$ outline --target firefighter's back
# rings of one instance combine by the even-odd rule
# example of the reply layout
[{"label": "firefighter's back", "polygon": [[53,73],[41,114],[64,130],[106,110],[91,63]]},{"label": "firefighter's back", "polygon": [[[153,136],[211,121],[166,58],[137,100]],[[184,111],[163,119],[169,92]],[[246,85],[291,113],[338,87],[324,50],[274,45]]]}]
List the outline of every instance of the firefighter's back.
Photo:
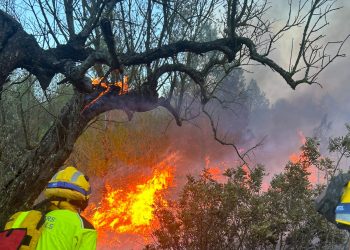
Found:
[{"label": "firefighter's back", "polygon": [[46,214],[46,217],[44,227],[36,249],[39,250],[69,250],[82,249],[86,250],[91,249],[96,249],[96,231],[86,223],[86,221],[77,213],[69,210],[57,209],[59,210],[54,210]]}]

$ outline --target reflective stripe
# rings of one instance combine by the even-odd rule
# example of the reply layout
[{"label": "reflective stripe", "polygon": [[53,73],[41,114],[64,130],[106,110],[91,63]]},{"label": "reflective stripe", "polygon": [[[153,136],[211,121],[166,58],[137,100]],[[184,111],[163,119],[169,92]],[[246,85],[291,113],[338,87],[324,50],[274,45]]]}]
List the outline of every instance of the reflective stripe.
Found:
[{"label": "reflective stripe", "polygon": [[339,223],[346,224],[350,224],[350,215],[348,214],[336,214],[336,221]]},{"label": "reflective stripe", "polygon": [[48,184],[47,188],[57,188],[70,189],[81,193],[86,196],[87,194],[88,196],[91,192],[91,189],[90,189],[87,191],[80,187],[74,184],[66,182],[53,182]]},{"label": "reflective stripe", "polygon": [[76,182],[79,176],[84,175],[80,172],[78,171],[74,173],[70,180],[70,181],[74,183],[75,182]]},{"label": "reflective stripe", "polygon": [[29,213],[29,211],[25,211],[27,212],[22,212],[17,218],[14,223],[13,222],[12,228],[20,228],[20,227],[22,223]]},{"label": "reflective stripe", "polygon": [[78,213],[76,215],[78,216],[81,223],[81,228],[84,229],[84,223],[82,219]]}]

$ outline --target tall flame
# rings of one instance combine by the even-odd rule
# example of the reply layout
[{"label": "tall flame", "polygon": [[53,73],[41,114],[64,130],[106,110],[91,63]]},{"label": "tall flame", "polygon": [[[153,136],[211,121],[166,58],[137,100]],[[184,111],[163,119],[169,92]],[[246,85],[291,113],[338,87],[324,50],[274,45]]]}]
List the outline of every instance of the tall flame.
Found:
[{"label": "tall flame", "polygon": [[170,168],[160,170],[154,169],[153,176],[144,182],[135,186],[124,189],[115,189],[109,184],[105,184],[106,191],[102,199],[99,204],[92,204],[89,206],[84,214],[93,224],[100,234],[103,234],[108,232],[123,233],[145,234],[151,230],[155,220],[153,213],[155,208],[154,206],[156,201],[159,200],[165,204],[166,202],[162,196],[162,192],[169,187],[173,180],[173,176]]}]

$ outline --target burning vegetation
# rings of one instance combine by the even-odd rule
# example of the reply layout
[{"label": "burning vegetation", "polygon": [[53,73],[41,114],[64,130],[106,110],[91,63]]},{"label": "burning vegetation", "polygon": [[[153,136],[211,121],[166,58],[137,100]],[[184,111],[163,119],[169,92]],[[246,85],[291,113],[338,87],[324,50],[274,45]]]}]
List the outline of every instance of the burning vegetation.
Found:
[{"label": "burning vegetation", "polygon": [[91,204],[87,209],[85,214],[91,221],[98,231],[103,234],[107,231],[111,231],[117,233],[135,233],[142,234],[149,233],[155,221],[153,214],[156,201],[161,201],[164,205],[166,202],[163,197],[164,191],[171,185],[173,177],[171,169],[170,168],[162,170],[155,169],[152,177],[144,182],[124,189],[116,189],[110,184],[105,184],[105,192],[101,201],[97,204]]},{"label": "burning vegetation", "polygon": [[[142,249],[147,244],[156,247],[170,243],[176,249],[191,249],[203,245],[203,249],[224,249],[225,244],[230,245],[231,249],[238,249],[235,244],[242,244],[248,249],[255,249],[266,244],[270,246],[277,246],[278,242],[299,242],[303,245],[309,244],[313,239],[313,233],[299,235],[300,230],[304,230],[304,225],[309,225],[308,232],[320,232],[324,229],[331,239],[335,239],[339,232],[325,225],[321,217],[316,215],[312,208],[312,199],[317,191],[310,176],[315,176],[310,170],[320,159],[320,155],[310,146],[317,145],[299,133],[300,145],[303,144],[301,152],[295,154],[295,159],[291,158],[283,173],[274,176],[271,182],[266,180],[263,168],[243,165],[239,167],[236,161],[215,156],[213,147],[202,147],[209,150],[196,152],[196,143],[189,143],[194,133],[188,134],[186,144],[182,144],[177,155],[181,160],[172,162],[166,159],[172,146],[178,142],[157,135],[164,130],[162,126],[138,120],[138,124],[145,124],[136,128],[132,124],[104,123],[98,133],[95,129],[93,134],[85,134],[83,138],[99,139],[104,147],[93,146],[90,153],[88,144],[83,144],[81,148],[91,162],[89,168],[95,171],[103,170],[100,176],[103,181],[100,191],[95,188],[95,196],[85,215],[97,228],[99,235],[99,249]],[[194,176],[185,183],[180,183],[179,179],[189,174]],[[198,175],[200,168],[208,170],[206,174]],[[311,163],[306,166],[302,164],[307,161]],[[170,201],[168,193],[175,199]],[[228,238],[233,242],[225,242]],[[292,227],[297,229],[290,232]],[[228,167],[230,171],[225,171]]]},{"label": "burning vegetation", "polygon": [[[289,156],[289,159],[292,164],[299,164],[305,169],[308,174],[308,178],[311,184],[320,184],[321,177],[322,173],[320,173],[320,170],[314,165],[315,161],[309,153],[311,153],[307,150],[303,150],[298,153],[294,153]],[[308,142],[308,140],[304,135],[302,131],[298,131],[298,133],[299,139],[302,144],[302,148],[308,148],[307,142],[308,143],[310,143],[310,139]]]},{"label": "burning vegetation", "polygon": [[[168,188],[173,186],[174,176],[174,167],[171,163],[176,155],[171,154],[159,163],[154,165],[150,174],[140,173],[143,172],[124,173],[124,178],[128,180],[123,184],[115,181],[113,174],[108,175],[106,180],[103,182],[102,195],[96,202],[92,202],[84,212],[84,216],[92,223],[98,232],[98,244],[100,248],[105,249],[123,249],[130,242],[130,247],[135,249],[135,241],[148,242],[147,238],[158,225],[157,219],[155,215],[155,210],[158,205],[165,207],[167,206],[166,195]],[[133,177],[131,182],[128,177],[128,175]],[[132,168],[130,165],[126,168]]]},{"label": "burning vegetation", "polygon": [[104,77],[100,77],[90,79],[93,86],[93,87],[96,91],[97,95],[86,105],[84,107],[82,110],[82,114],[87,110],[90,108],[100,100],[104,96],[108,94],[119,95],[124,95],[128,93],[129,91],[128,76],[122,76],[122,77],[121,81],[112,82],[108,82],[106,78]]},{"label": "burning vegetation", "polygon": [[119,81],[112,83],[107,83],[106,79],[103,77],[92,78],[92,84],[94,88],[102,88],[103,90],[107,90],[113,87],[117,87],[118,94],[121,95],[127,94],[129,89],[128,80],[128,76],[123,76],[121,81]]}]

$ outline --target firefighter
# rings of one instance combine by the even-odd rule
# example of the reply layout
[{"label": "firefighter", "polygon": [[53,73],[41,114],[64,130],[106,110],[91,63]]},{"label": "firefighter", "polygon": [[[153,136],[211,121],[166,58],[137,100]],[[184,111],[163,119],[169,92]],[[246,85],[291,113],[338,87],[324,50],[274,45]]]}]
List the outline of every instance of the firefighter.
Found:
[{"label": "firefighter", "polygon": [[96,250],[97,233],[93,226],[85,219],[80,214],[87,206],[91,190],[88,178],[74,167],[70,166],[58,172],[50,181],[45,189],[44,193],[49,201],[49,206],[48,211],[45,216],[45,222],[43,226],[42,232],[37,245],[37,250],[60,250],[64,249],[68,250],[72,249],[91,250]]}]

